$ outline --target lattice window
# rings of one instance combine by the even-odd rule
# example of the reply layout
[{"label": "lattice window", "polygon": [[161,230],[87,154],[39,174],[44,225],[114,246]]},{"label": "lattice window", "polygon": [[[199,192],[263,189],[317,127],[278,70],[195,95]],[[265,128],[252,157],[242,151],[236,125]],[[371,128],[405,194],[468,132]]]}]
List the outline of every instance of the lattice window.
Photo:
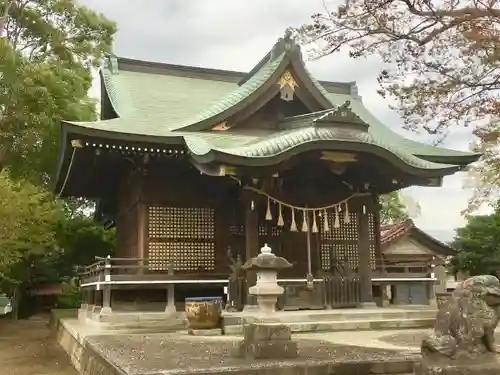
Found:
[{"label": "lattice window", "polygon": [[370,255],[371,264],[372,270],[376,268],[376,230],[377,230],[376,225],[376,218],[375,214],[372,213],[368,213],[368,221],[369,239],[370,245],[369,243]]},{"label": "lattice window", "polygon": [[214,210],[210,208],[183,208],[165,207],[151,206],[149,209],[149,234],[150,238],[164,237],[181,239],[198,238],[213,239],[215,234],[214,217]]},{"label": "lattice window", "polygon": [[320,220],[321,224],[321,239],[327,241],[357,241],[358,236],[357,213],[349,212],[350,223],[345,223],[345,212],[342,211],[338,213],[339,223],[340,224],[339,228],[335,228],[335,219],[336,215],[334,210],[333,209],[329,210],[328,209],[327,218],[329,226],[329,231],[323,231],[325,218],[323,213]]},{"label": "lattice window", "polygon": [[370,241],[374,241],[376,240],[375,231],[375,215],[371,213],[368,213],[368,217],[369,233],[369,239]]},{"label": "lattice window", "polygon": [[284,228],[276,226],[272,226],[271,229],[271,236],[280,236],[282,233]]},{"label": "lattice window", "polygon": [[333,262],[344,267],[346,264],[353,270],[357,269],[359,265],[358,242],[358,232],[357,213],[353,212],[349,212],[349,223],[345,223],[345,211],[343,210],[338,212],[338,216],[339,228],[335,228],[336,215],[335,210],[332,209],[327,212],[326,218],[328,221],[329,231],[324,231],[325,216],[323,212],[319,221],[321,242],[320,249],[320,267],[325,271],[329,271],[331,266],[336,267],[330,263]]},{"label": "lattice window", "polygon": [[212,242],[150,242],[150,253],[149,264],[151,270],[162,271],[167,269],[167,264],[171,262],[175,263],[175,269],[181,271],[193,271],[202,270],[209,271],[215,269],[215,244]]},{"label": "lattice window", "polygon": [[334,268],[339,266],[343,268],[348,265],[351,270],[356,270],[359,264],[358,248],[356,244],[333,244],[323,243],[320,247],[320,255],[321,269],[325,271],[330,271],[331,266]]},{"label": "lattice window", "polygon": [[185,208],[154,206],[149,206],[149,264],[150,270],[165,271],[169,263],[174,263],[175,270],[188,272],[199,271],[211,271],[215,269],[215,211],[211,208]]}]

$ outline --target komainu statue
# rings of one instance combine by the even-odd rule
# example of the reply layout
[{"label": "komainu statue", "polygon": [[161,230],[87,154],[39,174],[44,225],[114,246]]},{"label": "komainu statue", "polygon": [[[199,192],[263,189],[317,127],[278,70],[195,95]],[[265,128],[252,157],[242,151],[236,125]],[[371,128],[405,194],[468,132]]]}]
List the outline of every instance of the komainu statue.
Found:
[{"label": "komainu statue", "polygon": [[484,275],[471,277],[460,284],[454,292],[450,301],[438,311],[433,332],[424,339],[421,346],[422,362],[416,369],[416,374],[423,375],[463,375],[468,374],[487,375],[500,375],[500,363],[498,359],[494,333],[499,321],[500,295],[500,281],[494,276]]}]

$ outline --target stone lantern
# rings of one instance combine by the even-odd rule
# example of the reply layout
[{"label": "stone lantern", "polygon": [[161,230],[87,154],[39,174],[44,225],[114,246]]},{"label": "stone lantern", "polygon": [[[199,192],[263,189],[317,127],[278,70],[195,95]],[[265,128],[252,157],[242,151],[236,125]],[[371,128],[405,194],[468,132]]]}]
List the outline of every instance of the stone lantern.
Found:
[{"label": "stone lantern", "polygon": [[274,312],[278,297],[284,293],[284,288],[278,285],[277,280],[277,275],[280,270],[292,267],[292,264],[282,257],[278,257],[274,254],[269,246],[266,243],[261,249],[261,251],[259,255],[246,261],[242,268],[248,271],[256,271],[256,285],[249,288],[249,293],[256,296],[259,312],[264,313],[270,313]]}]

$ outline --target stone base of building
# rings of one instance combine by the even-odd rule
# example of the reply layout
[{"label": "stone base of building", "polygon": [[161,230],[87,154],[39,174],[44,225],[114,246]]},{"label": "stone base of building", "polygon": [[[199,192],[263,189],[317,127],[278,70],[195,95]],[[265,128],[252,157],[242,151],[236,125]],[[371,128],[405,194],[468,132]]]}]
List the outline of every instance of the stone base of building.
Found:
[{"label": "stone base of building", "polygon": [[[411,374],[416,358],[404,355],[388,358],[359,351],[351,356],[337,353],[338,349],[326,347],[318,352],[317,347],[325,342],[313,340],[299,341],[301,352],[298,357],[285,360],[263,359],[253,362],[243,358],[234,358],[226,354],[234,349],[233,339],[198,337],[173,334],[166,340],[164,334],[143,333],[131,335],[129,331],[111,333],[107,331],[97,331],[82,324],[76,320],[63,320],[58,326],[57,338],[60,344],[67,353],[72,363],[81,375],[125,375],[180,374],[247,375],[358,374],[383,374],[392,375]],[[144,351],[142,356],[135,355],[138,349]],[[207,349],[207,345],[214,350],[200,351],[200,347]],[[185,356],[184,360],[178,361],[175,356]],[[293,352],[293,348],[289,347],[288,353]],[[166,352],[170,355],[157,355]],[[374,349],[367,348],[368,353]],[[281,348],[287,347],[285,342]],[[274,348],[275,356],[278,349]]]}]

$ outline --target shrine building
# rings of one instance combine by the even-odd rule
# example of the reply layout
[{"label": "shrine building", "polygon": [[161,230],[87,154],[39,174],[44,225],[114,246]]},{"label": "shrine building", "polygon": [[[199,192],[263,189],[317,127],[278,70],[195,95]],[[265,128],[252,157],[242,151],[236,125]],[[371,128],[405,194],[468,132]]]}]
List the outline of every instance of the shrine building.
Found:
[{"label": "shrine building", "polygon": [[[481,155],[422,144],[403,137],[375,118],[364,106],[355,83],[320,82],[307,71],[299,46],[286,35],[247,73],[141,61],[110,56],[100,72],[101,85],[100,120],[92,122],[63,121],[56,193],[64,197],[81,197],[97,201],[97,218],[116,227],[116,247],[111,258],[97,261],[94,269],[88,267],[82,285],[85,291],[93,291],[93,302],[114,309],[165,305],[167,286],[175,284],[175,300],[180,304],[185,297],[223,295],[237,263],[256,255],[265,243],[278,255],[292,263],[293,267],[279,275],[280,282],[288,286],[288,300],[298,304],[312,298],[322,308],[372,303],[377,290],[371,279],[383,277],[384,263],[381,247],[379,215],[379,195],[411,186],[441,186],[443,177],[454,174],[478,159]],[[335,289],[325,303],[325,279],[336,275],[343,281],[349,277],[356,281],[354,288]]]}]

